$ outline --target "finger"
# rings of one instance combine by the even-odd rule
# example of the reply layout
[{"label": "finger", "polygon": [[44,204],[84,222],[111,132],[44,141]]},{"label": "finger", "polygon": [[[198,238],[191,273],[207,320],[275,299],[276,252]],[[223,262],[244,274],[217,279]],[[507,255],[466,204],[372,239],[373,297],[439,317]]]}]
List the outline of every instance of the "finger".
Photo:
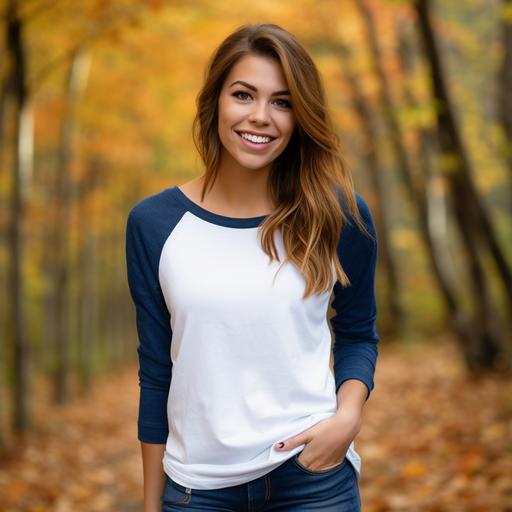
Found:
[{"label": "finger", "polygon": [[276,448],[281,451],[290,450],[296,447],[306,443],[307,441],[306,437],[304,435],[300,435],[285,440],[277,443],[275,445]]}]

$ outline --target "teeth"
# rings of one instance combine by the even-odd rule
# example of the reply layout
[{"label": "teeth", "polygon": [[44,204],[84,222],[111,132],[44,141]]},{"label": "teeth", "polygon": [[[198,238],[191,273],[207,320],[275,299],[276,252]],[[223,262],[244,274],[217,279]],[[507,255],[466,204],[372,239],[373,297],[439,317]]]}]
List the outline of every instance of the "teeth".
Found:
[{"label": "teeth", "polygon": [[255,143],[261,144],[262,143],[267,143],[273,140],[269,137],[265,137],[257,136],[251,134],[245,133],[241,133],[241,137]]}]

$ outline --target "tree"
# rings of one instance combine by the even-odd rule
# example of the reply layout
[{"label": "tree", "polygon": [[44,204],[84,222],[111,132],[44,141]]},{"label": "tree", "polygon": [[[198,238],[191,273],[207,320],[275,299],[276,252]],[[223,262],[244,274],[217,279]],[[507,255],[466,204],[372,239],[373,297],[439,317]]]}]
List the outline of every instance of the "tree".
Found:
[{"label": "tree", "polygon": [[14,413],[13,417],[15,430],[24,431],[30,427],[30,415],[28,399],[28,347],[26,329],[27,319],[24,305],[25,283],[23,272],[23,265],[25,258],[25,239],[24,235],[26,210],[30,190],[32,171],[33,131],[32,112],[27,85],[26,70],[26,57],[23,38],[23,23],[18,12],[19,6],[17,0],[10,0],[7,7],[6,18],[7,51],[9,56],[9,79],[11,86],[10,91],[15,108],[14,114],[15,134],[14,148],[15,154],[13,170],[11,201],[11,212],[9,236],[10,258],[10,296],[9,333],[12,341],[13,353],[13,362],[12,366],[14,375],[13,394]]},{"label": "tree", "polygon": [[55,338],[55,350],[56,366],[54,370],[54,396],[57,403],[65,403],[69,398],[69,387],[68,383],[69,367],[70,332],[70,309],[69,276],[71,263],[69,249],[70,229],[70,211],[72,204],[73,196],[71,188],[70,167],[73,156],[73,141],[76,129],[76,109],[86,86],[89,68],[89,53],[83,48],[78,48],[73,52],[66,84],[66,96],[60,137],[59,154],[55,185],[54,200],[54,205],[56,209],[56,216],[53,228],[53,239],[52,246],[54,251],[53,264],[53,286],[54,305],[53,310],[54,316],[53,323],[56,327]]},{"label": "tree", "polygon": [[418,19],[418,24],[429,66],[433,94],[438,104],[436,112],[438,140],[444,163],[442,169],[453,204],[455,217],[470,268],[469,280],[477,310],[470,333],[470,338],[460,345],[470,369],[493,368],[500,362],[502,352],[497,316],[493,304],[486,275],[481,260],[477,240],[483,240],[489,248],[502,279],[509,301],[512,297],[512,281],[510,271],[498,242],[493,225],[471,179],[472,172],[468,156],[457,126],[451,100],[442,67],[430,18],[430,0],[416,0],[414,4]]}]

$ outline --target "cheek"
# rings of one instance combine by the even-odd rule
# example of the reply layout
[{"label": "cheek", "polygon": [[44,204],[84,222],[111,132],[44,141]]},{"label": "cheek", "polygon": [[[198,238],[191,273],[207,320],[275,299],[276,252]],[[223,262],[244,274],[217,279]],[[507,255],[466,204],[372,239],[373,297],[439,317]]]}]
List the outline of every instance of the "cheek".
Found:
[{"label": "cheek", "polygon": [[281,129],[282,133],[286,134],[286,138],[290,138],[295,128],[295,122],[293,117],[288,117],[287,119],[283,120],[282,128]]},{"label": "cheek", "polygon": [[228,143],[230,139],[230,135],[231,129],[232,124],[230,120],[226,115],[219,112],[218,125],[218,134],[221,141],[224,144]]},{"label": "cheek", "polygon": [[240,117],[241,111],[241,107],[229,101],[219,102],[219,123],[227,124],[231,124],[235,123],[238,117]]},{"label": "cheek", "polygon": [[224,102],[222,98],[219,99],[218,108],[218,122],[219,128],[222,128],[223,126],[226,122],[229,115],[229,109],[225,101]]}]

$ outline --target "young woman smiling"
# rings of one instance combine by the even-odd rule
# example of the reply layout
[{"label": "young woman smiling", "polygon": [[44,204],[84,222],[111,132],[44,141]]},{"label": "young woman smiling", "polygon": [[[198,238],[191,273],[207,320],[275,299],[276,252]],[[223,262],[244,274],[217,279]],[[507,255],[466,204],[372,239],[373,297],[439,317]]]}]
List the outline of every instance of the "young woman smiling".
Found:
[{"label": "young woman smiling", "polygon": [[[362,196],[354,190],[351,174],[343,162],[339,142],[330,118],[321,79],[313,61],[296,37],[274,23],[241,26],[220,44],[209,63],[204,85],[198,96],[193,138],[206,168],[201,176],[181,185],[171,187],[138,202],[128,216],[126,242],[128,280],[137,315],[140,394],[138,432],[142,450],[145,512],[169,511],[359,511],[361,461],[353,442],[361,427],[363,407],[372,390],[379,337],[376,330],[375,276],[377,241],[372,215]],[[336,313],[327,321],[329,303]],[[334,356],[333,371],[329,365],[332,351]]]}]

